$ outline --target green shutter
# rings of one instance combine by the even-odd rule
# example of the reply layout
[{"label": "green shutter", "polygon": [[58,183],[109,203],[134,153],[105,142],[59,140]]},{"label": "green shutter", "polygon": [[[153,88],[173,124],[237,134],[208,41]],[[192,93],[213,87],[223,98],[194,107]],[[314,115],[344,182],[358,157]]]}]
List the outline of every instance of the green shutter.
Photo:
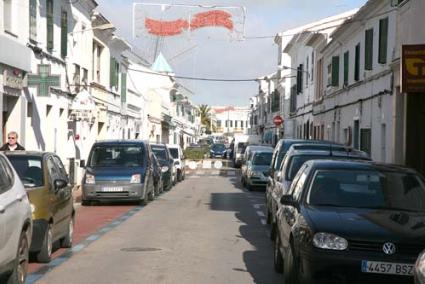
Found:
[{"label": "green shutter", "polygon": [[348,51],[344,53],[344,85],[347,86],[348,86],[349,76],[349,51]]},{"label": "green shutter", "polygon": [[381,65],[387,63],[387,54],[388,34],[388,18],[384,18],[386,19],[381,19],[379,23],[379,56],[378,61]]},{"label": "green shutter", "polygon": [[117,74],[116,67],[116,61],[112,56],[110,59],[110,86],[111,88],[117,85],[117,79],[116,72]]},{"label": "green shutter", "polygon": [[63,10],[62,9],[61,18],[61,55],[62,57],[66,57],[67,56],[68,32],[68,25],[67,12]]},{"label": "green shutter", "polygon": [[29,29],[30,35],[29,33],[30,40],[35,41],[36,41],[37,33],[37,0],[30,0],[29,5],[29,18],[30,16],[29,23]]},{"label": "green shutter", "polygon": [[355,81],[359,81],[360,77],[360,43],[356,45],[355,50],[355,66],[354,79]]},{"label": "green shutter", "polygon": [[335,56],[333,57],[332,58],[332,86],[339,86],[339,66],[340,60],[339,56]]},{"label": "green shutter", "polygon": [[126,80],[127,78],[127,74],[125,73],[121,73],[121,102],[126,102],[127,86]]},{"label": "green shutter", "polygon": [[366,30],[365,35],[365,70],[372,70],[373,68],[373,29],[368,29],[370,30]]},{"label": "green shutter", "polygon": [[47,48],[49,51],[53,50],[54,44],[54,39],[53,12],[54,11],[53,6],[53,0],[47,0],[46,4],[47,24]]}]

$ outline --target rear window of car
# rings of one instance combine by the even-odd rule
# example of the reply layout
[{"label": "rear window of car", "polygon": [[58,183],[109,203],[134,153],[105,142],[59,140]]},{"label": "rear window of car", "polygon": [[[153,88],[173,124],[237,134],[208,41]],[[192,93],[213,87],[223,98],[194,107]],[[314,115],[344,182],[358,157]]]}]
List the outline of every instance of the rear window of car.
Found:
[{"label": "rear window of car", "polygon": [[169,148],[169,150],[171,154],[174,159],[178,159],[179,158],[178,149],[176,148]]},{"label": "rear window of car", "polygon": [[44,173],[42,165],[42,161],[41,157],[36,156],[16,155],[10,155],[8,157],[15,170],[26,188],[44,186]]},{"label": "rear window of car", "polygon": [[410,173],[387,171],[363,170],[320,170],[316,173],[307,198],[309,204],[319,206],[349,207],[375,209],[395,210],[425,212],[425,182],[422,176]]},{"label": "rear window of car", "polygon": [[254,153],[253,158],[253,165],[263,166],[270,165],[271,163],[273,153],[271,152]]},{"label": "rear window of car", "polygon": [[167,160],[168,158],[167,151],[165,147],[152,146],[152,148],[151,148],[157,158],[157,159],[162,160]]},{"label": "rear window of car", "polygon": [[89,162],[89,167],[115,167],[119,166],[130,167],[139,167],[143,166],[144,151],[142,147],[138,145],[102,145],[100,146],[96,146],[92,149]]}]

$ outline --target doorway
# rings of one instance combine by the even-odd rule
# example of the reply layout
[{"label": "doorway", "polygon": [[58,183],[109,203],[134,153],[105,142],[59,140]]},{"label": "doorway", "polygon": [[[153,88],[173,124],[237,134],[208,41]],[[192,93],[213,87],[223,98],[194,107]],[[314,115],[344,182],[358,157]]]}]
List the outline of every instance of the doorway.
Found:
[{"label": "doorway", "polygon": [[405,126],[406,132],[406,165],[415,169],[425,175],[425,124],[423,123],[425,120],[425,94],[407,94],[407,106]]}]

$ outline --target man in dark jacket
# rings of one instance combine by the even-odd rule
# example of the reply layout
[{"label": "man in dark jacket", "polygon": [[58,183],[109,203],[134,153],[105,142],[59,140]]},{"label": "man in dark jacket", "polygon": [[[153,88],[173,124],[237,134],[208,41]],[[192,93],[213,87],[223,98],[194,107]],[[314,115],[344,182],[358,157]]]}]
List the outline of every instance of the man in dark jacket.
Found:
[{"label": "man in dark jacket", "polygon": [[0,151],[11,151],[20,150],[24,150],[26,149],[17,142],[18,136],[18,134],[14,131],[11,132],[9,132],[7,138],[8,138],[8,142],[3,145],[0,149]]}]

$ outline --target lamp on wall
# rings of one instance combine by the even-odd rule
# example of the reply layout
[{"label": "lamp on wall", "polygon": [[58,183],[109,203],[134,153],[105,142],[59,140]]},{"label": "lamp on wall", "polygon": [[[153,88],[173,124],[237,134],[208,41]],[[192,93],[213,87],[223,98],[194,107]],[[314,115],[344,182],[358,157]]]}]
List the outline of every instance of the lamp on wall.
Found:
[{"label": "lamp on wall", "polygon": [[85,29],[78,31],[71,32],[69,33],[71,36],[75,34],[76,33],[82,33],[87,31],[96,30],[102,30],[115,29],[115,28],[112,23],[105,23],[107,24],[98,25],[100,26],[95,26],[89,29]]}]

